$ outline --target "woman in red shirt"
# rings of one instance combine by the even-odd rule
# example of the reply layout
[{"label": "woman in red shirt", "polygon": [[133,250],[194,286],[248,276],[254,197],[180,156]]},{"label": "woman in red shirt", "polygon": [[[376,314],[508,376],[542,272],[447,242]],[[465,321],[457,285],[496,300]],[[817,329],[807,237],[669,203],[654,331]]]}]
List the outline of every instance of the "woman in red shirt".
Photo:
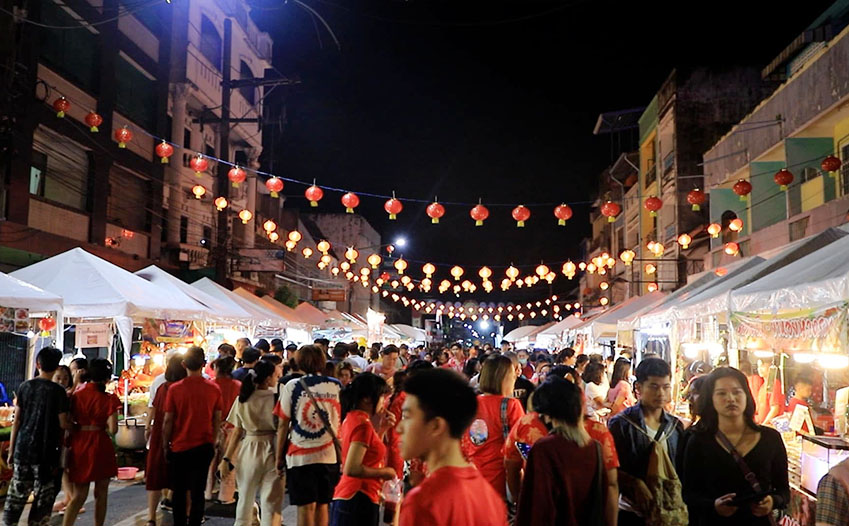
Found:
[{"label": "woman in red shirt", "polygon": [[519,400],[509,397],[513,392],[516,374],[512,361],[507,356],[495,355],[485,359],[480,376],[480,389],[483,394],[478,395],[478,407],[476,417],[468,431],[462,437],[463,452],[502,498],[507,499],[503,448],[510,429],[523,417],[524,411]]},{"label": "woman in red shirt", "polygon": [[117,475],[117,463],[114,448],[109,434],[114,435],[117,431],[117,412],[121,404],[116,395],[105,393],[105,386],[112,378],[112,365],[107,359],[98,358],[91,361],[89,372],[90,381],[71,396],[71,414],[74,425],[70,440],[70,461],[68,467],[69,481],[74,484],[73,496],[65,512],[63,526],[70,526],[74,524],[79,511],[88,496],[90,483],[95,482],[95,515],[94,522],[96,526],[103,526],[107,509],[107,497],[110,478]]},{"label": "woman in red shirt", "polygon": [[551,434],[538,440],[530,450],[518,504],[517,526],[528,526],[542,524],[564,526],[573,526],[604,523],[606,491],[607,484],[600,445],[590,437],[583,424],[583,414],[584,404],[580,389],[569,381],[553,377],[534,392],[535,406],[547,428],[551,430]]},{"label": "woman in red shirt", "polygon": [[[213,460],[210,464],[205,495],[206,500],[212,500],[217,468],[219,464],[229,437],[233,429],[233,425],[227,422],[227,418],[234,403],[240,392],[241,382],[233,378],[232,373],[235,366],[235,359],[228,355],[224,355],[211,363],[216,375],[214,381],[220,388],[223,402],[221,431],[218,435],[218,439]],[[230,471],[222,477],[219,486],[218,501],[223,504],[232,504],[235,500],[236,481],[234,471]]]},{"label": "woman in red shirt", "polygon": [[[383,436],[395,423],[395,418],[385,407],[386,397],[391,391],[386,381],[373,373],[361,373],[342,391],[341,398],[344,419],[340,432],[342,447],[342,476],[335,489],[330,511],[330,526],[377,526],[379,518],[379,502],[382,482],[396,477],[396,469],[386,466],[386,447],[383,442]],[[372,417],[378,424],[377,430],[372,423]]]}]

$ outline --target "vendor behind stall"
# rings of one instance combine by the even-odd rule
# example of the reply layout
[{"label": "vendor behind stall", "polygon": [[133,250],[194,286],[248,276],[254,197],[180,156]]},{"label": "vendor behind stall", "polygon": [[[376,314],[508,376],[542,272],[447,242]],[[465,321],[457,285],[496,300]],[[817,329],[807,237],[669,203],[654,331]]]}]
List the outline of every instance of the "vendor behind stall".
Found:
[{"label": "vendor behind stall", "polygon": [[[800,372],[796,377],[794,385],[794,393],[787,404],[785,412],[792,417],[793,412],[798,405],[805,407],[809,407],[808,399],[812,396],[813,390],[813,381],[810,375],[805,372]],[[802,426],[801,431],[805,433],[811,433],[814,431],[809,429],[806,421]]]}]

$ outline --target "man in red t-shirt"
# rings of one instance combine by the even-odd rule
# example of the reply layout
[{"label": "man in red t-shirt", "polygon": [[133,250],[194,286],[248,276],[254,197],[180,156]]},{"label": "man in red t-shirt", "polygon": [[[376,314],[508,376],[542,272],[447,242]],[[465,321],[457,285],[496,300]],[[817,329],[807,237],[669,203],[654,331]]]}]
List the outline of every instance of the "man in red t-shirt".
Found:
[{"label": "man in red t-shirt", "polygon": [[507,522],[505,502],[473,466],[464,459],[460,445],[460,438],[474,420],[477,410],[477,402],[474,392],[464,379],[449,369],[422,370],[406,380],[404,389],[407,394],[402,411],[402,419],[398,427],[401,438],[401,454],[407,460],[418,458],[426,460],[429,474],[420,485],[412,489],[401,503],[400,526],[426,525],[431,526],[506,526]]},{"label": "man in red t-shirt", "polygon": [[186,494],[190,491],[192,504],[188,519],[188,526],[200,526],[203,520],[205,499],[204,494],[208,469],[214,454],[214,446],[220,426],[223,402],[220,388],[213,382],[203,378],[202,371],[205,361],[204,350],[194,345],[184,353],[183,364],[187,371],[187,377],[173,384],[169,389],[166,397],[163,427],[163,445],[172,476],[174,525],[187,525]]}]

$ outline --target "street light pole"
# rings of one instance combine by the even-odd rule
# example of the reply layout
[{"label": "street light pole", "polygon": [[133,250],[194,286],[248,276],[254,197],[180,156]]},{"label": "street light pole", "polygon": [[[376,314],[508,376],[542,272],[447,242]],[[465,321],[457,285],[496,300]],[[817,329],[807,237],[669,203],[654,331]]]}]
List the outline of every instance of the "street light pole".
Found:
[{"label": "street light pole", "polygon": [[[221,104],[221,117],[219,127],[219,146],[218,157],[225,160],[229,160],[230,112],[232,23],[229,17],[224,19],[224,26]],[[217,214],[217,228],[216,245],[214,250],[216,282],[222,285],[226,283],[229,257],[227,246],[230,227],[230,215],[226,209]],[[217,169],[216,194],[230,201],[228,175],[229,167],[224,163],[218,163]]]}]

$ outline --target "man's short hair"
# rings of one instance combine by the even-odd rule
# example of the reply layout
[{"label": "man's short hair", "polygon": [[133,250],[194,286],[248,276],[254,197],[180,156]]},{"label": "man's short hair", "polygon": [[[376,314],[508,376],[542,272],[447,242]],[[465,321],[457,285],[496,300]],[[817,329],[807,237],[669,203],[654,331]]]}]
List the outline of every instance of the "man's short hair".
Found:
[{"label": "man's short hair", "polygon": [[242,359],[243,363],[248,364],[254,363],[258,361],[262,356],[262,352],[257,348],[253,347],[249,347],[243,350]]},{"label": "man's short hair", "polygon": [[390,344],[391,345],[388,345],[382,349],[380,354],[383,356],[390,355],[388,354],[396,353],[400,354],[399,348],[394,345]]},{"label": "man's short hair", "polygon": [[286,351],[294,352],[298,350],[298,348],[296,344],[292,343],[289,343],[285,348]]},{"label": "man's short hair", "polygon": [[273,338],[270,343],[272,352],[282,352],[282,351],[284,347],[283,342],[282,340],[278,338]]},{"label": "man's short hair", "polygon": [[650,357],[642,360],[638,365],[634,373],[636,377],[636,382],[644,382],[650,377],[671,377],[671,369],[668,363],[660,358],[654,357]]},{"label": "man's short hair", "polygon": [[300,370],[307,374],[317,374],[324,371],[327,359],[324,352],[318,347],[314,345],[304,345],[296,352],[295,360]]},{"label": "man's short hair", "polygon": [[236,340],[236,343],[239,344],[243,345],[245,347],[250,347],[251,343],[250,339],[246,338],[240,338]]},{"label": "man's short hair", "polygon": [[40,370],[48,373],[55,372],[59,365],[63,355],[62,351],[54,347],[45,347],[39,351],[36,359]]},{"label": "man's short hair", "polygon": [[183,354],[183,363],[186,368],[191,371],[197,371],[201,369],[206,362],[204,352],[202,348],[197,346],[192,346]]},{"label": "man's short hair", "polygon": [[313,341],[315,345],[323,345],[324,347],[328,347],[330,342],[327,338],[317,338]]},{"label": "man's short hair", "polygon": [[255,345],[253,346],[256,348],[260,350],[261,352],[266,353],[270,352],[271,347],[268,341],[264,339],[259,339]]},{"label": "man's short hair", "polygon": [[332,355],[334,359],[344,359],[347,355],[349,350],[348,345],[340,342],[334,346],[332,351]]},{"label": "man's short hair", "polygon": [[404,391],[416,397],[419,406],[428,420],[438,417],[442,418],[446,421],[451,438],[459,439],[475,418],[477,411],[477,399],[473,389],[469,386],[467,380],[449,369],[434,368],[421,370],[407,378],[404,385]]},{"label": "man's short hair", "polygon": [[228,356],[235,357],[236,353],[235,347],[228,343],[222,343],[218,348],[218,352],[219,356]]},{"label": "man's short hair", "polygon": [[463,349],[463,347],[462,343],[458,342],[454,342],[450,345],[450,349],[458,348]]},{"label": "man's short hair", "polygon": [[560,351],[560,352],[557,356],[557,363],[564,363],[568,359],[570,359],[575,356],[576,352],[574,349],[568,347]]}]

